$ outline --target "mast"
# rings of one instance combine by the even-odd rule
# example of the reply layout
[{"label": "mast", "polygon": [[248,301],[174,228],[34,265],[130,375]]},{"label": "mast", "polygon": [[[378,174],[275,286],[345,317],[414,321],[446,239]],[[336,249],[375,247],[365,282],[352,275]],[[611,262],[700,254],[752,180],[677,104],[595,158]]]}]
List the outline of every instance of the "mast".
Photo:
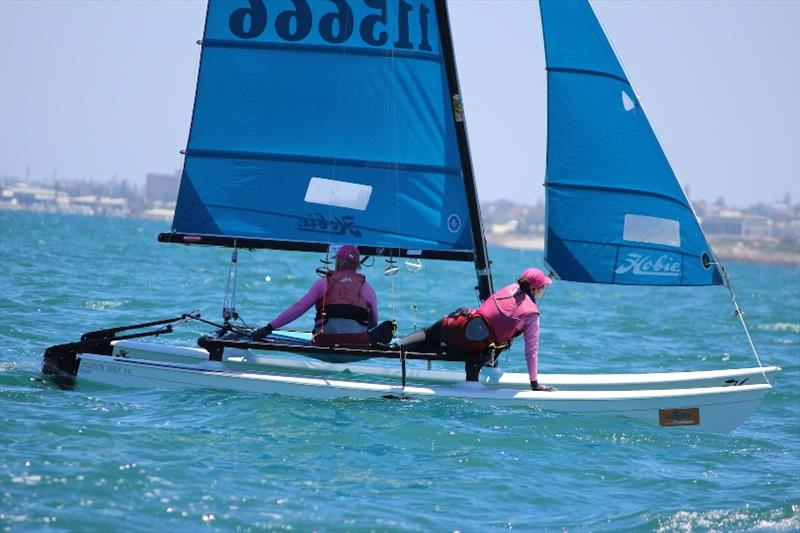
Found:
[{"label": "mast", "polygon": [[474,248],[474,261],[478,283],[477,287],[480,301],[486,300],[493,293],[492,279],[488,254],[483,228],[482,220],[473,170],[457,74],[446,0],[435,0],[437,20],[441,41],[443,56],[452,103],[461,165],[470,217],[470,223]]}]

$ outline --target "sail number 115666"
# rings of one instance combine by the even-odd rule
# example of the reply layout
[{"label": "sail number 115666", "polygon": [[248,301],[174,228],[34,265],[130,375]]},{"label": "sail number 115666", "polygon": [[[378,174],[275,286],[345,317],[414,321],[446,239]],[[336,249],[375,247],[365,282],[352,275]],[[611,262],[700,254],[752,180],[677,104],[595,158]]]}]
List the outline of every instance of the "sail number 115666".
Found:
[{"label": "sail number 115666", "polygon": [[[348,0],[328,0],[328,2],[314,2],[315,9],[320,5],[328,5],[332,8],[320,16],[317,22],[316,29],[323,40],[332,44],[342,44],[350,38],[357,27],[361,38],[367,45],[378,47],[386,45],[390,38],[386,30],[388,17],[387,0],[362,0],[368,11],[359,21],[354,20],[354,15]],[[417,49],[421,51],[432,51],[429,34],[431,9],[423,3],[418,4],[418,9],[411,3],[405,0],[398,0],[397,5],[397,39],[392,42],[393,47],[401,49]],[[283,41],[294,42],[305,40],[314,29],[314,17],[308,0],[290,0],[294,7],[278,12],[274,17],[274,33]],[[253,39],[259,37],[268,29],[271,14],[266,5],[271,2],[263,0],[247,0],[250,6],[234,9],[229,18],[229,27],[232,33],[241,39]],[[419,37],[417,42],[411,42],[412,24],[418,24],[418,31],[412,32]]]}]

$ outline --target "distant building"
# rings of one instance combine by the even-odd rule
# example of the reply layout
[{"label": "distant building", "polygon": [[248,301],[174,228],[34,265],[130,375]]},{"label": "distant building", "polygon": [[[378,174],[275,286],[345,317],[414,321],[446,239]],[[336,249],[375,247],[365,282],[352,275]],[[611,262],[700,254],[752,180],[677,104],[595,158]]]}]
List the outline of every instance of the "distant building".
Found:
[{"label": "distant building", "polygon": [[90,215],[100,214],[121,217],[130,216],[131,212],[126,198],[90,195],[78,196],[71,196],[64,192],[45,187],[33,186],[22,182],[3,189],[0,195],[0,209],[18,209],[41,212],[53,212]]},{"label": "distant building", "polygon": [[733,211],[720,211],[719,214],[707,216],[702,218],[701,224],[704,230],[709,236],[750,240],[760,240],[764,239],[768,240],[772,238],[773,221],[765,216],[745,214]]},{"label": "distant building", "polygon": [[504,224],[495,223],[490,225],[490,232],[499,235],[513,233],[517,232],[519,224],[519,220],[513,219],[508,222]]},{"label": "distant building", "polygon": [[177,199],[180,180],[180,172],[177,171],[173,174],[149,173],[146,176],[145,195],[148,201],[166,204],[174,203]]}]

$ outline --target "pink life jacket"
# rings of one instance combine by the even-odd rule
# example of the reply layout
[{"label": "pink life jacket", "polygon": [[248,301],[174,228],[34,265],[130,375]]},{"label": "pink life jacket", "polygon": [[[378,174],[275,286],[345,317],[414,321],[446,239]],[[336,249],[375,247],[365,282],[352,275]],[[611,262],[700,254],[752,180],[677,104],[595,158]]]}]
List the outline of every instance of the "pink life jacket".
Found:
[{"label": "pink life jacket", "polygon": [[519,291],[519,285],[514,283],[495,292],[477,309],[477,313],[486,320],[496,345],[506,344],[523,331],[525,319],[531,316],[539,314],[539,310],[530,296],[523,292]]},{"label": "pink life jacket", "polygon": [[361,289],[366,280],[365,275],[349,270],[341,270],[328,273],[326,290],[322,300],[316,302],[317,313],[316,318],[318,324],[323,324],[330,318],[343,318],[352,319],[364,325],[368,325],[370,312],[370,306],[361,295]]}]

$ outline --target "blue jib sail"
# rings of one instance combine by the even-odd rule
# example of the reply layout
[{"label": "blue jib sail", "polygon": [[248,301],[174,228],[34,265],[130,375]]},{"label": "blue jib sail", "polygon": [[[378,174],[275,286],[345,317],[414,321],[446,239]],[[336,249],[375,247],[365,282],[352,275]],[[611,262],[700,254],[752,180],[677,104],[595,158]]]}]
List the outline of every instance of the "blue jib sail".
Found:
[{"label": "blue jib sail", "polygon": [[455,127],[456,111],[449,89],[434,0],[309,0],[209,0],[195,103],[173,229],[179,233],[265,240],[277,248],[314,250],[332,243],[426,251],[470,257],[474,248]]},{"label": "blue jib sail", "polygon": [[559,277],[566,280],[602,283],[655,285],[698,285],[721,284],[722,280],[710,248],[687,198],[679,184],[632,88],[588,2],[584,0],[540,0],[548,79],[548,136],[546,182],[547,224],[545,260]]}]

